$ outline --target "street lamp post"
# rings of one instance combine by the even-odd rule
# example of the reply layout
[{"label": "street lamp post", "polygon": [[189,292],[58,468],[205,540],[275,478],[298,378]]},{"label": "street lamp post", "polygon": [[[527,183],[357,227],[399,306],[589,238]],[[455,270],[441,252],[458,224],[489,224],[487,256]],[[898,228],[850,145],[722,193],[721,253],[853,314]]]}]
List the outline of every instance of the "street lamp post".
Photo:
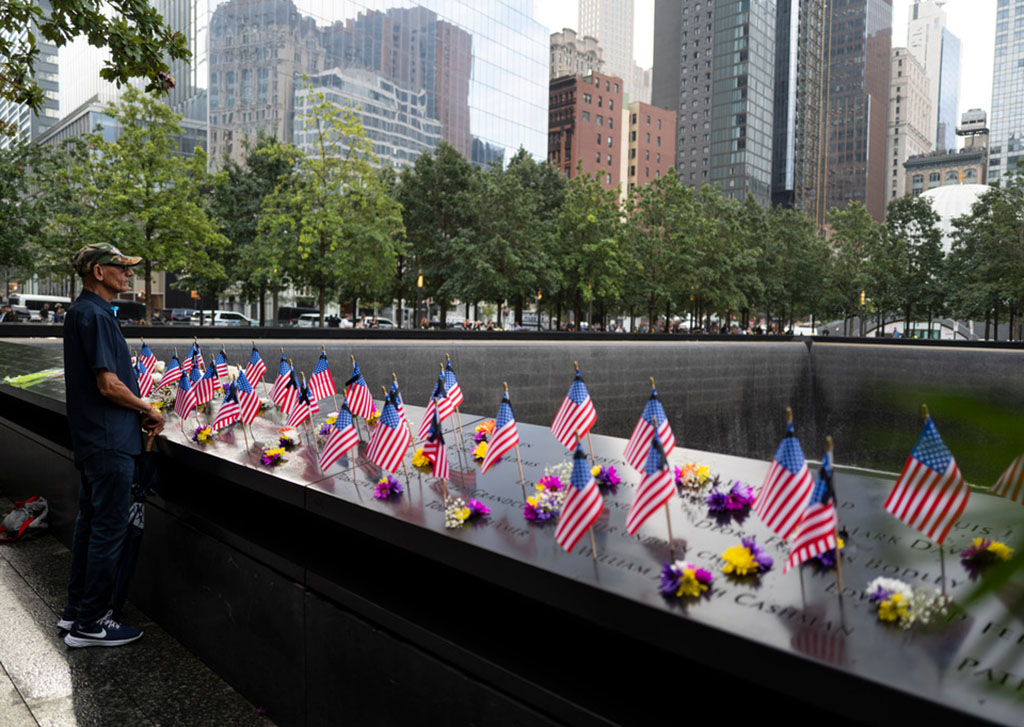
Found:
[{"label": "street lamp post", "polygon": [[421,327],[419,315],[419,310],[424,282],[423,279],[422,270],[421,267],[418,271],[417,286],[417,297],[414,325],[416,329]]}]

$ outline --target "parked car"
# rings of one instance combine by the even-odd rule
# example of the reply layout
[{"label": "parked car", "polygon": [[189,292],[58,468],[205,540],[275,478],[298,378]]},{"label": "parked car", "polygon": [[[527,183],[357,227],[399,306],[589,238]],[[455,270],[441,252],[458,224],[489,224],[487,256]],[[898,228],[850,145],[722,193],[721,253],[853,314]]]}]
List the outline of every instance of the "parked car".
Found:
[{"label": "parked car", "polygon": [[[257,322],[241,313],[235,311],[219,310],[213,310],[211,311],[204,311],[203,325],[208,325],[230,327],[245,327],[257,325]],[[198,311],[191,316],[190,323],[193,325],[200,325],[200,315]]]},{"label": "parked car", "polygon": [[160,318],[162,323],[169,325],[189,325],[193,314],[196,313],[195,309],[179,308],[170,308],[160,310]]},{"label": "parked car", "polygon": [[[296,322],[296,326],[303,328],[320,327],[320,316],[318,312],[316,313],[304,313],[299,316]],[[325,327],[327,323],[327,320],[325,316]]]},{"label": "parked car", "polygon": [[319,314],[319,309],[312,307],[290,306],[281,306],[278,308],[277,321],[277,325],[282,326],[296,326],[300,317],[304,314],[315,313]]}]

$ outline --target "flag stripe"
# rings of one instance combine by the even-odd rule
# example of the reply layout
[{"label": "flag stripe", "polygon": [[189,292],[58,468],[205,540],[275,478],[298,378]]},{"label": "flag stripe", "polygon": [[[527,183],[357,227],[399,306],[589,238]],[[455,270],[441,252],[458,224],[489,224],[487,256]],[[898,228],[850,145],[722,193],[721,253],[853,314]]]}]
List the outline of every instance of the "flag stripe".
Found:
[{"label": "flag stripe", "polygon": [[502,456],[517,445],[520,440],[515,420],[513,420],[493,434],[488,444],[488,448],[481,466],[481,473],[486,473],[488,469],[498,462]]},{"label": "flag stripe", "polygon": [[665,468],[651,475],[645,475],[639,486],[635,499],[628,513],[626,521],[627,532],[631,535],[635,534],[643,523],[662,506],[668,502],[674,492],[674,483],[669,469]]},{"label": "flag stripe", "polygon": [[357,445],[359,440],[358,433],[353,425],[349,425],[341,429],[333,427],[319,459],[320,470],[326,470],[343,455]]},{"label": "flag stripe", "polygon": [[1024,506],[1024,453],[1013,461],[989,492],[993,494],[1005,497]]}]

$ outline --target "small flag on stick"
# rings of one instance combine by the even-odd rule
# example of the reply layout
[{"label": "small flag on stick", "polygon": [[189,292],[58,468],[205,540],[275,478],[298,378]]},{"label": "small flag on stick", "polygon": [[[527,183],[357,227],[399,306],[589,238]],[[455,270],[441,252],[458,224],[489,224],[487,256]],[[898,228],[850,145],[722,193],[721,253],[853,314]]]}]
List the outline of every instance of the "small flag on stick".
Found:
[{"label": "small flag on stick", "polygon": [[566,448],[571,449],[577,438],[581,438],[589,432],[596,420],[596,413],[589,394],[581,375],[578,364],[575,364],[575,377],[561,406],[551,426],[551,430],[558,441],[562,443]]},{"label": "small flag on stick", "polygon": [[822,462],[818,477],[814,485],[809,502],[798,523],[793,539],[789,556],[784,566],[784,573],[811,558],[838,547],[837,535],[838,521],[832,484],[833,475],[831,438],[829,438],[829,445]]},{"label": "small flag on stick", "polygon": [[795,435],[791,408],[787,408],[787,432],[777,450],[765,480],[755,498],[754,512],[768,527],[783,539],[789,539],[793,534],[806,507],[814,484],[798,440]]},{"label": "small flag on stick", "polygon": [[1024,506],[1024,454],[1020,454],[1010,465],[991,489],[990,493],[1004,497]]},{"label": "small flag on stick", "polygon": [[603,510],[603,499],[596,481],[593,476],[586,456],[577,438],[576,448],[570,480],[555,534],[556,541],[567,552],[571,552],[580,539],[594,524]]},{"label": "small flag on stick", "polygon": [[922,407],[925,422],[923,430],[909,456],[899,477],[884,506],[887,511],[905,524],[918,530],[935,543],[941,545],[952,527],[965,508],[968,500],[969,490],[950,451],[943,442],[926,408]]},{"label": "small flag on stick", "polygon": [[630,465],[639,471],[645,471],[645,459],[649,450],[655,429],[654,421],[660,422],[657,429],[666,457],[671,454],[675,446],[675,438],[663,406],[658,397],[653,378],[651,378],[651,392],[649,400],[646,404],[625,448],[624,457]]}]

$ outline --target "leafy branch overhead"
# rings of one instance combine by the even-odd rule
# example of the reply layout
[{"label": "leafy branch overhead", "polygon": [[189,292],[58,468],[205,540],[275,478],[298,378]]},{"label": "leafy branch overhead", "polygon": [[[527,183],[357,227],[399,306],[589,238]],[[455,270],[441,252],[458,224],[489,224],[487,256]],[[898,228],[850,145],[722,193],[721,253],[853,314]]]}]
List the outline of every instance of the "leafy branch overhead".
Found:
[{"label": "leafy branch overhead", "polygon": [[[35,112],[41,111],[46,94],[33,78],[34,67],[39,61],[39,38],[59,48],[83,35],[91,46],[109,49],[109,56],[100,72],[101,77],[120,86],[135,78],[148,78],[146,91],[165,92],[175,84],[166,59],[188,61],[191,57],[186,36],[170,28],[151,3],[144,0],[50,0],[51,13],[44,13],[33,0],[0,0],[0,97],[17,104],[26,104]],[[8,126],[0,131],[9,134],[14,130]]]}]

